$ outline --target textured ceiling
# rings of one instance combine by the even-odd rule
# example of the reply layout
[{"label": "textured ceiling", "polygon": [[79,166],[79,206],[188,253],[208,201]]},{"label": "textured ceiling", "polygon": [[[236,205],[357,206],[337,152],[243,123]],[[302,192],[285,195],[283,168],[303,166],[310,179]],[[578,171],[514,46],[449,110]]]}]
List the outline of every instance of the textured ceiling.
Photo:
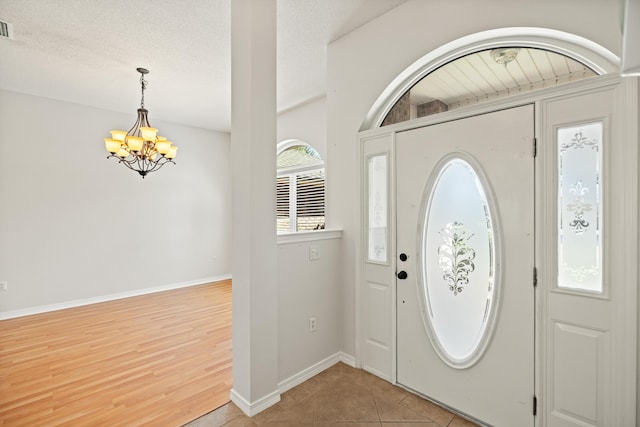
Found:
[{"label": "textured ceiling", "polygon": [[[145,99],[151,120],[155,118],[221,131],[230,131],[230,0],[0,0],[0,20],[13,23],[14,40],[0,39],[0,88],[117,111],[134,114],[140,99],[139,74],[134,70],[138,67],[148,68],[151,72],[147,77],[149,84]],[[406,0],[278,0],[278,109],[282,110],[323,95],[326,89],[326,45],[399,5]]]}]

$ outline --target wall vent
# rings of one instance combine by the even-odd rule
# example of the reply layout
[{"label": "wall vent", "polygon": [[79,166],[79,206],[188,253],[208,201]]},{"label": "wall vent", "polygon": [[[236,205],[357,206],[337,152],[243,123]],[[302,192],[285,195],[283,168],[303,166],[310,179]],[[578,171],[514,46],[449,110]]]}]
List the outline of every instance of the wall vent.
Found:
[{"label": "wall vent", "polygon": [[14,39],[13,38],[13,24],[0,20],[0,38]]}]

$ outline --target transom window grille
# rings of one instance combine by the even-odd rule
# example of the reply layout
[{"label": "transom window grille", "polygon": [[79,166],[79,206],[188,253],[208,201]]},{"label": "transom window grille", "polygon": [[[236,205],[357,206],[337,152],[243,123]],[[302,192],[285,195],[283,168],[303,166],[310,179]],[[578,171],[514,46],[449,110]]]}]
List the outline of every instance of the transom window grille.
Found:
[{"label": "transom window grille", "polygon": [[300,141],[280,144],[286,147],[277,155],[277,199],[276,203],[277,217],[277,232],[289,232],[319,230],[325,228],[325,177],[324,162],[317,151],[312,147]]}]

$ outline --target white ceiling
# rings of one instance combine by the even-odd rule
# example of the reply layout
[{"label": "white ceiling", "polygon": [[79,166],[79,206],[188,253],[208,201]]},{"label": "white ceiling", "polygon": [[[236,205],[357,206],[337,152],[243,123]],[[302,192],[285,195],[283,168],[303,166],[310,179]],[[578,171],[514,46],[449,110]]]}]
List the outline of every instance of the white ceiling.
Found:
[{"label": "white ceiling", "polygon": [[[146,78],[149,83],[144,99],[151,121],[155,118],[221,131],[230,131],[230,0],[0,0],[0,20],[13,24],[14,40],[0,39],[0,88],[132,114],[133,119],[140,100],[139,75],[135,68],[143,67],[152,71]],[[283,110],[323,95],[326,87],[326,45],[406,1],[402,0],[278,0],[278,109]]]}]

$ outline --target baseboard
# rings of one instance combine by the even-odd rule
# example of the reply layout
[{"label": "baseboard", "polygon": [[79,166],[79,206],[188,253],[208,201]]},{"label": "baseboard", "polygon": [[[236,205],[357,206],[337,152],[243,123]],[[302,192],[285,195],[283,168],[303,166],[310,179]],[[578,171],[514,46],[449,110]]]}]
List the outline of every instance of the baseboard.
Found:
[{"label": "baseboard", "polygon": [[83,299],[74,300],[60,303],[33,307],[5,312],[0,312],[0,320],[4,320],[14,318],[30,315],[38,314],[81,306],[104,302],[125,298],[165,291],[198,285],[212,282],[232,279],[230,274],[224,275],[208,277],[189,281],[141,289]]},{"label": "baseboard", "polygon": [[253,403],[250,403],[232,388],[230,395],[230,400],[249,417],[251,417],[272,406],[280,401],[280,391],[275,391]]},{"label": "baseboard", "polygon": [[354,368],[356,368],[356,361],[355,357],[346,353],[342,352],[339,353],[340,361]]},{"label": "baseboard", "polygon": [[355,358],[342,352],[338,352],[305,369],[278,383],[278,388],[281,394],[308,380],[339,362],[342,362],[352,367],[355,367]]},{"label": "baseboard", "polygon": [[253,403],[249,402],[232,388],[230,395],[230,400],[249,417],[253,416],[273,405],[279,402],[281,394],[306,381],[334,365],[340,361],[350,366],[355,367],[355,357],[342,352],[338,352],[278,383],[278,391],[272,393],[264,397]]}]

